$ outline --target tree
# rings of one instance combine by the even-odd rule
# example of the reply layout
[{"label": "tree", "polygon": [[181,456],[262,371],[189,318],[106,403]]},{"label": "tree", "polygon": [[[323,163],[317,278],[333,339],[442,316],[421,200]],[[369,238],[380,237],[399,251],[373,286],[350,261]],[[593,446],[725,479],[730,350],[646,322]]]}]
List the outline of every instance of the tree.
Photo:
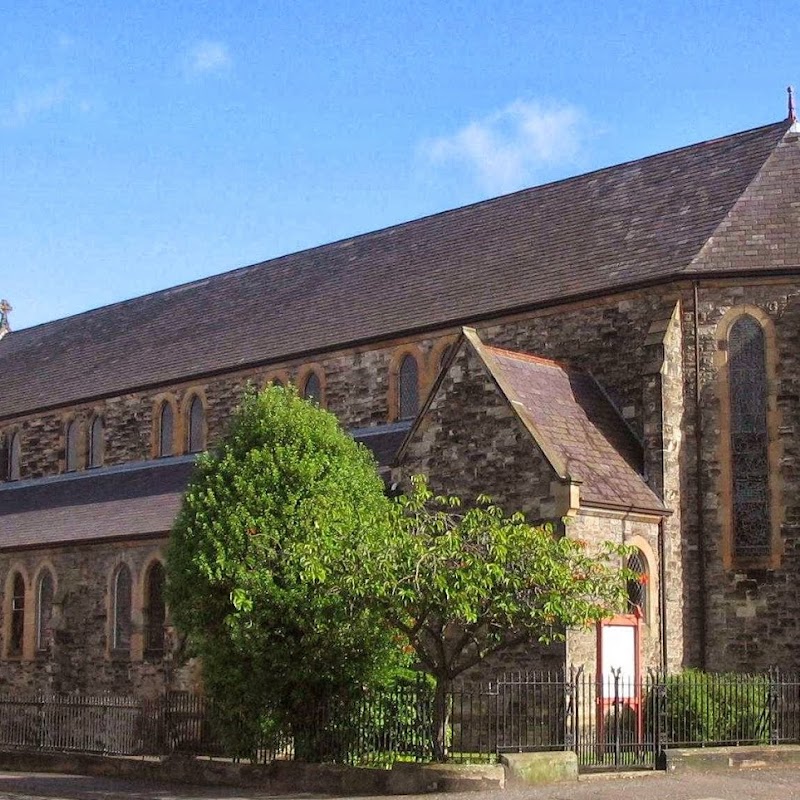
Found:
[{"label": "tree", "polygon": [[565,628],[589,625],[608,616],[624,604],[627,580],[633,575],[619,564],[629,549],[608,544],[590,555],[582,542],[555,535],[552,525],[532,526],[519,513],[508,516],[485,498],[479,498],[476,505],[462,512],[458,498],[433,496],[423,477],[412,478],[412,492],[400,499],[390,541],[372,566],[372,592],[390,623],[408,639],[424,669],[435,678],[434,721],[434,754],[438,761],[447,758],[448,694],[456,677],[499,650],[533,640],[546,642],[563,637]]},{"label": "tree", "polygon": [[190,652],[200,655],[205,689],[221,713],[228,740],[243,755],[266,727],[296,723],[313,703],[332,697],[341,697],[385,678],[396,666],[399,651],[385,622],[359,598],[368,596],[358,579],[364,551],[385,534],[391,508],[371,454],[342,431],[333,415],[298,397],[294,390],[273,386],[260,393],[248,392],[233,417],[229,432],[216,449],[199,457],[172,534],[167,556],[168,598],[176,627],[187,637]]}]

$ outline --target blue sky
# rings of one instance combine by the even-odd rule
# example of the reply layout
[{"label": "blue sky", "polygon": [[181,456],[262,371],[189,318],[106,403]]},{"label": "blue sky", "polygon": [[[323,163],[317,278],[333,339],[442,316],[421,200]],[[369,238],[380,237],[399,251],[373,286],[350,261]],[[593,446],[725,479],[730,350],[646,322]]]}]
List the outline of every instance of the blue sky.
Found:
[{"label": "blue sky", "polygon": [[797,5],[786,2],[504,2],[338,2],[297,0],[293,2],[45,2],[3,3],[0,27],[0,295],[13,303],[12,328],[18,329],[186,281],[543,182],[775,121],[786,116],[786,85],[799,80]]}]

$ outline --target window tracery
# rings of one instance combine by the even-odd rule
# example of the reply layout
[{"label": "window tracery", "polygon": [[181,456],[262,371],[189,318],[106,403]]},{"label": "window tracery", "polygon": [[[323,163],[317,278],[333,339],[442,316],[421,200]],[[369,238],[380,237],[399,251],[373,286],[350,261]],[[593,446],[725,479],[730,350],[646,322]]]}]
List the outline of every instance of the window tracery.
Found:
[{"label": "window tracery", "polygon": [[771,536],[767,408],[768,396],[766,353],[764,331],[756,319],[749,315],[743,315],[732,324],[728,336],[728,372],[730,415],[730,440],[732,520],[732,540],[734,556],[761,556],[769,553]]}]

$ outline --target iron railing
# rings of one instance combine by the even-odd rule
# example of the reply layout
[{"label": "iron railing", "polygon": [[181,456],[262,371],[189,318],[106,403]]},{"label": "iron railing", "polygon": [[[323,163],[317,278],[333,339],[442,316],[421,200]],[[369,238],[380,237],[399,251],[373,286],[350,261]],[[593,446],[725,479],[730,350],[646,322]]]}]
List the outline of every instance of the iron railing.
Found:
[{"label": "iron railing", "polygon": [[[657,769],[665,748],[722,745],[800,743],[800,673],[771,672],[751,675],[687,673],[666,676],[652,671],[637,681],[616,671],[599,677],[574,669],[567,672],[508,673],[488,682],[462,684],[448,694],[447,746],[450,758],[457,761],[493,761],[505,751],[573,750],[582,769]],[[225,759],[236,755],[226,743],[213,705],[202,697],[186,693],[171,693],[153,700],[117,696],[51,695],[0,695],[0,748],[137,756],[162,756],[177,752]],[[425,762],[433,759],[433,694],[430,685],[422,681],[416,685],[309,705],[284,724],[267,725],[248,739],[246,758],[260,764],[280,759],[387,766],[397,760]]]}]

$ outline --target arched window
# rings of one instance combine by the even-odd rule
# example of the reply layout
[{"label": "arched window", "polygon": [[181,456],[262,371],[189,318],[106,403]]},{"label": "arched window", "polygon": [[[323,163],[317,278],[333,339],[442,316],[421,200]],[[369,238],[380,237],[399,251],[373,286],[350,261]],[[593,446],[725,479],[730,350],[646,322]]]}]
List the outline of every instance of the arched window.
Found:
[{"label": "arched window", "polygon": [[206,444],[205,427],[205,410],[201,400],[196,394],[193,398],[189,408],[189,414],[187,434],[187,450],[191,453],[198,453],[205,449]]},{"label": "arched window", "polygon": [[7,476],[9,481],[15,481],[20,479],[21,444],[20,439],[20,434],[16,431],[11,437],[8,449],[8,469]]},{"label": "arched window", "polygon": [[402,359],[398,373],[398,389],[397,393],[398,409],[398,418],[402,420],[415,418],[419,410],[419,398],[418,365],[415,357],[409,354]]},{"label": "arched window", "polygon": [[8,652],[10,656],[21,656],[23,651],[25,618],[25,581],[18,571],[14,576],[12,584],[12,592],[10,612],[10,635]]},{"label": "arched window", "polygon": [[173,455],[174,449],[174,414],[172,406],[168,401],[164,401],[160,408],[159,419],[159,456],[163,457]]},{"label": "arched window", "polygon": [[46,569],[39,575],[36,597],[36,651],[48,651],[52,640],[52,620],[54,589],[52,574]]},{"label": "arched window", "polygon": [[732,496],[732,543],[734,556],[761,556],[769,553],[771,536],[769,494],[769,471],[767,411],[768,397],[766,352],[764,331],[758,321],[750,315],[743,315],[734,322],[728,333],[728,370],[730,413],[730,440]]},{"label": "arched window", "polygon": [[112,626],[112,648],[117,651],[128,651],[130,647],[132,624],[132,580],[129,568],[123,564],[117,570],[113,581]]},{"label": "arched window", "polygon": [[98,415],[93,418],[89,430],[88,463],[88,467],[98,467],[102,465],[104,460],[104,428],[102,418]]},{"label": "arched window", "polygon": [[628,613],[638,613],[646,623],[648,612],[648,597],[649,575],[647,561],[643,553],[638,550],[629,556],[626,567],[638,576],[628,580],[627,588]]},{"label": "arched window", "polygon": [[153,653],[162,653],[164,648],[164,628],[166,609],[164,596],[165,578],[164,568],[160,562],[156,561],[151,565],[146,574],[145,589],[146,606],[145,611],[145,632],[146,636],[145,645],[146,651]]},{"label": "arched window", "polygon": [[303,397],[320,405],[322,392],[320,379],[316,372],[311,372],[306,379],[303,389]]},{"label": "arched window", "polygon": [[65,471],[69,472],[77,470],[78,465],[78,449],[79,425],[77,420],[73,420],[67,424],[65,436]]}]

